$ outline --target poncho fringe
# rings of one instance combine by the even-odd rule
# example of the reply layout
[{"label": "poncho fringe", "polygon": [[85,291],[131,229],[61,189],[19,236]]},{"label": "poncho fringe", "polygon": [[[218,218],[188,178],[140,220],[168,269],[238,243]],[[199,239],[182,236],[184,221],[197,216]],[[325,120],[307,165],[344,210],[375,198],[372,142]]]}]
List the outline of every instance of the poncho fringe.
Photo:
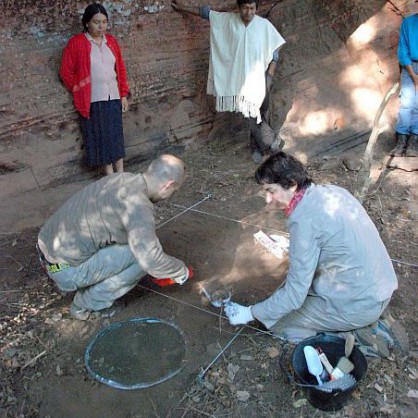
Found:
[{"label": "poncho fringe", "polygon": [[258,118],[260,113],[260,109],[255,104],[248,101],[242,96],[217,96],[216,99],[216,110],[219,112],[235,112],[242,113],[244,117]]}]

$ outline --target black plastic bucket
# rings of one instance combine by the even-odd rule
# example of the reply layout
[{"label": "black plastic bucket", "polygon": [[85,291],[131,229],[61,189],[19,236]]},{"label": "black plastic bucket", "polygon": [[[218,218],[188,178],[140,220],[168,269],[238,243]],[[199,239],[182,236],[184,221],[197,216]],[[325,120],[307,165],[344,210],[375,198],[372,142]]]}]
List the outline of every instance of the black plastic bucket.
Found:
[{"label": "black plastic bucket", "polygon": [[316,388],[317,384],[316,378],[309,373],[303,350],[305,346],[321,347],[322,350],[326,355],[331,365],[335,367],[339,359],[345,355],[345,340],[338,337],[322,334],[320,334],[302,341],[296,346],[293,352],[291,360],[295,375],[298,381],[302,385],[310,385],[306,387],[307,393],[307,398],[310,404],[318,409],[325,411],[337,411],[343,407],[360,381],[365,377],[367,370],[367,361],[364,355],[356,345],[353,350],[349,358],[354,365],[354,369],[350,374],[356,378],[356,384],[345,390],[339,390],[333,389],[331,393],[322,391]]}]

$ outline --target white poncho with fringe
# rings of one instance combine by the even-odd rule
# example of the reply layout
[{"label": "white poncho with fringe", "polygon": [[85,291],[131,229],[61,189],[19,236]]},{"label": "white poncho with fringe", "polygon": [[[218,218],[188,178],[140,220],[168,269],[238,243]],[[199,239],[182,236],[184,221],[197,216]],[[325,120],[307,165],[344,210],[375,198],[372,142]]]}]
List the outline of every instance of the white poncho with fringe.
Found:
[{"label": "white poncho with fringe", "polygon": [[245,26],[239,14],[233,13],[226,13],[211,11],[209,16],[210,22],[210,45],[211,49],[207,89],[207,93],[216,97],[216,110],[220,112],[240,112],[246,117],[257,117],[257,122],[261,122],[260,109],[265,96],[265,72],[273,57],[273,52],[285,43],[284,39],[268,20],[256,15],[247,27]]}]

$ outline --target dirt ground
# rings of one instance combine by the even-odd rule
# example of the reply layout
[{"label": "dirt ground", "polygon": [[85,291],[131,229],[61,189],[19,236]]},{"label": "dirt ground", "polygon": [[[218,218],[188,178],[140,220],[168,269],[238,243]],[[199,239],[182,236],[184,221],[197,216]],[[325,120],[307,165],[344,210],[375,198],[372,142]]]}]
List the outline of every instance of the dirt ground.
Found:
[{"label": "dirt ground", "polygon": [[[122,299],[126,307],[110,319],[99,318],[83,323],[70,318],[69,309],[72,295],[62,296],[39,268],[35,247],[38,228],[0,236],[0,417],[145,417],[327,417],[418,417],[418,341],[417,268],[418,260],[417,199],[418,191],[416,173],[399,170],[386,171],[363,203],[374,220],[387,246],[399,278],[399,288],[391,302],[392,311],[409,332],[410,354],[404,357],[394,354],[388,359],[369,359],[367,374],[343,409],[333,414],[316,410],[307,401],[305,391],[291,383],[279,366],[280,358],[294,348],[253,327],[246,327],[200,381],[198,375],[237,333],[200,292],[201,284],[211,292],[220,287],[228,288],[237,302],[249,304],[262,300],[284,281],[288,261],[277,259],[253,241],[253,234],[260,229],[267,233],[287,231],[283,214],[267,212],[259,188],[253,179],[255,166],[251,163],[245,141],[216,141],[208,145],[179,153],[187,164],[188,175],[185,186],[168,201],[157,205],[158,234],[166,252],[184,260],[195,268],[195,277],[182,287],[159,288],[146,279]],[[188,348],[186,367],[172,379],[150,388],[130,391],[115,389],[94,380],[89,376],[84,365],[84,354],[87,344],[98,332],[111,323],[139,317],[154,317],[173,322],[184,331]],[[316,182],[339,184],[352,192],[358,183],[358,172],[348,170],[339,155],[309,159],[309,169]],[[391,144],[383,144],[378,156],[382,157]],[[351,157],[358,156],[362,149],[351,150]],[[196,204],[193,210],[182,213],[184,209]]]}]

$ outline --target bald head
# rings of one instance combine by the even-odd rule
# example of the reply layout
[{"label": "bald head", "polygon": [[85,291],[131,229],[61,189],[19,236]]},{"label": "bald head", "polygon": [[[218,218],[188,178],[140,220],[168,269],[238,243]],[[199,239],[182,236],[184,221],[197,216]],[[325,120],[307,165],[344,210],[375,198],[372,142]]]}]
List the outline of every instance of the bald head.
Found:
[{"label": "bald head", "polygon": [[184,177],[185,164],[180,159],[172,155],[164,154],[152,161],[152,162],[148,168],[146,173],[150,176],[160,179],[161,182],[164,182],[168,180],[173,180],[177,182],[181,182]]},{"label": "bald head", "polygon": [[185,176],[185,166],[182,160],[170,154],[164,154],[152,161],[152,162],[144,174],[144,177],[147,183],[149,196],[153,201],[164,199],[168,197],[181,186]]}]

